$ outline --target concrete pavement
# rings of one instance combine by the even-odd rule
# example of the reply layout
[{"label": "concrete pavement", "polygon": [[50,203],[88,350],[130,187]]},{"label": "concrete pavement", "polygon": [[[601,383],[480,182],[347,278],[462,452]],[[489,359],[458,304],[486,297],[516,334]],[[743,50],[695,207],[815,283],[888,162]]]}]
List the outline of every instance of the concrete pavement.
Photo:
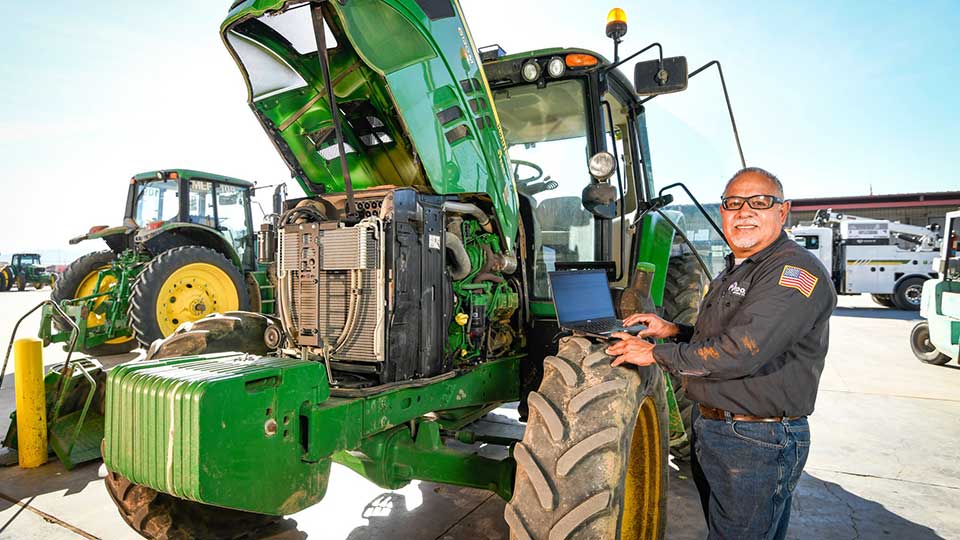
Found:
[{"label": "concrete pavement", "polygon": [[[960,521],[953,502],[960,496],[960,467],[953,446],[960,438],[960,368],[952,364],[940,367],[922,364],[910,354],[907,337],[917,315],[878,307],[867,297],[842,297],[832,320],[831,347],[815,414],[811,417],[812,449],[806,470],[797,488],[789,537],[795,539],[960,539]],[[327,497],[320,504],[287,518],[269,537],[276,540],[304,539],[500,539],[509,536],[502,518],[504,502],[488,492],[417,481],[400,490],[384,491],[345,468],[334,466]],[[122,521],[103,487],[99,461],[67,471],[55,461],[33,471],[10,467],[0,469],[0,538],[18,540],[76,538],[139,539]],[[705,531],[696,493],[688,468],[682,462],[670,470],[668,539],[703,539]],[[0,337],[4,346],[17,317],[46,296],[47,291],[0,293]],[[8,374],[0,392],[0,429],[5,430],[13,407],[12,375]],[[506,407],[488,421],[513,425],[515,410]],[[62,361],[62,354],[54,346],[45,350],[45,364]],[[38,319],[25,321],[24,332],[35,332]]]}]

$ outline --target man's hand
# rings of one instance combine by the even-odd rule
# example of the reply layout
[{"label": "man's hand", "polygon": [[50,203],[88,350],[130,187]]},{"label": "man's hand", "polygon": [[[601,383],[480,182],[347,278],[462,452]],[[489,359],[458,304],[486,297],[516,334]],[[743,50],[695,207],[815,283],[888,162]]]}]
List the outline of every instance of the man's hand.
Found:
[{"label": "man's hand", "polygon": [[674,323],[667,321],[652,313],[635,313],[625,318],[622,326],[627,327],[639,324],[645,324],[647,328],[639,332],[636,336],[643,337],[648,337],[658,339],[665,339],[676,336],[679,332],[679,327]]},{"label": "man's hand", "polygon": [[633,364],[639,366],[647,366],[655,363],[653,352],[654,345],[640,337],[633,336],[624,332],[614,332],[611,337],[622,340],[608,347],[605,351],[608,354],[616,357],[610,364],[615,367],[625,363]]}]

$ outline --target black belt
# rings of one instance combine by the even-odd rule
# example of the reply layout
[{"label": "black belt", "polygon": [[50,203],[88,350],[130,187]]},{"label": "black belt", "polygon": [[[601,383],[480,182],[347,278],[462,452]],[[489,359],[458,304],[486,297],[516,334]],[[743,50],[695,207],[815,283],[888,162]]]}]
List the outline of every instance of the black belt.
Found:
[{"label": "black belt", "polygon": [[785,419],[788,420],[796,420],[802,418],[801,416],[786,416],[760,417],[749,415],[731,413],[722,409],[706,406],[702,404],[698,405],[700,414],[703,417],[712,420],[725,420],[729,417],[732,421],[751,422],[781,422]]}]

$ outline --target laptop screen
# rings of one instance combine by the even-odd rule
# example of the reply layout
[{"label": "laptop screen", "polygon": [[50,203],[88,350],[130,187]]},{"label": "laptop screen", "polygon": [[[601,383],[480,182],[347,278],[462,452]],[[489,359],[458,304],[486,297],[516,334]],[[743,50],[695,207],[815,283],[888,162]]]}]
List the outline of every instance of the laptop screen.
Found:
[{"label": "laptop screen", "polygon": [[615,313],[605,271],[601,270],[550,271],[550,278],[554,301],[560,325],[591,319],[615,318]]}]

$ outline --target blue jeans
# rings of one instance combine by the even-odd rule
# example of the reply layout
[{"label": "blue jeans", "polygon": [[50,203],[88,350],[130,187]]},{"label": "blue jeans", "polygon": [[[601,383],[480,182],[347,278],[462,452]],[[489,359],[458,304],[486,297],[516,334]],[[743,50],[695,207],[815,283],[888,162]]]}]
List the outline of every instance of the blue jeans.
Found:
[{"label": "blue jeans", "polygon": [[809,452],[810,434],[806,417],[778,422],[738,422],[730,420],[711,420],[699,417],[698,408],[694,406],[694,456],[692,467],[709,529],[708,540],[730,539],[735,540],[783,540],[786,535],[790,514],[792,493],[800,477]]}]

